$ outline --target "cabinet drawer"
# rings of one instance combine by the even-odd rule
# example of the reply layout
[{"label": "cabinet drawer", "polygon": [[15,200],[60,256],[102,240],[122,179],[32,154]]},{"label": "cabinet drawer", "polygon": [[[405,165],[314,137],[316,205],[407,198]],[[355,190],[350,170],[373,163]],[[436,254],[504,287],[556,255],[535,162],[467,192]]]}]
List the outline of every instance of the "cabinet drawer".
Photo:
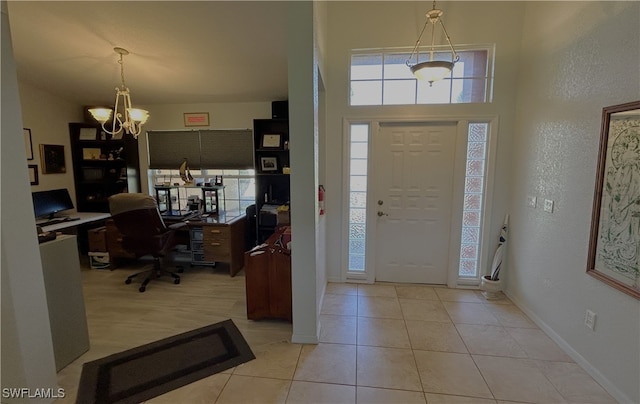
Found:
[{"label": "cabinet drawer", "polygon": [[222,239],[226,239],[226,240],[230,239],[230,226],[203,226],[203,237],[205,240]]},{"label": "cabinet drawer", "polygon": [[230,247],[230,240],[215,240],[209,242],[205,241],[203,248],[205,259],[211,261],[223,261],[228,262],[231,256]]}]

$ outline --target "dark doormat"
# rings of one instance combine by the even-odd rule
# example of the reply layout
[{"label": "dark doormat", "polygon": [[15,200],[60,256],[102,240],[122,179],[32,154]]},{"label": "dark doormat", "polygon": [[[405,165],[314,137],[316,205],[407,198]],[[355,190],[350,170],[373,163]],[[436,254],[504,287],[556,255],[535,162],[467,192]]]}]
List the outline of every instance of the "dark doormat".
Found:
[{"label": "dark doormat", "polygon": [[227,320],[222,322],[154,342],[84,364],[80,380],[76,402],[78,404],[139,403],[201,379],[254,359],[254,354],[232,320]]}]

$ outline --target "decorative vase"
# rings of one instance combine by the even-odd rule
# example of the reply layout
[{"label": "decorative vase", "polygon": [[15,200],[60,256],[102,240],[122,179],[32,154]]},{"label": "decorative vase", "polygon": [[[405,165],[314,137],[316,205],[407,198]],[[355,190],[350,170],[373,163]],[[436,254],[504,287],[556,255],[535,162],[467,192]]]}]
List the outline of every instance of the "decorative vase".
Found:
[{"label": "decorative vase", "polygon": [[503,298],[502,289],[502,282],[500,279],[496,280],[491,280],[491,276],[487,275],[483,276],[481,285],[482,293],[485,298],[489,300],[495,300]]}]

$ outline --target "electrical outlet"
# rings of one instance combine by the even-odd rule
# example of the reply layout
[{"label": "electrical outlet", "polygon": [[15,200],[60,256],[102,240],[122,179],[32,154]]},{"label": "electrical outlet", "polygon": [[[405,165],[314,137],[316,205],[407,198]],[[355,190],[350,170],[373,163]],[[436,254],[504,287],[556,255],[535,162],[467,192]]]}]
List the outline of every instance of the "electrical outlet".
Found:
[{"label": "electrical outlet", "polygon": [[595,331],[596,313],[590,310],[586,310],[585,319],[585,326],[593,331]]},{"label": "electrical outlet", "polygon": [[527,196],[527,203],[530,208],[534,208],[535,209],[537,205],[537,197],[535,196]]},{"label": "electrical outlet", "polygon": [[545,199],[544,202],[544,211],[549,213],[553,213],[554,202],[553,200]]}]

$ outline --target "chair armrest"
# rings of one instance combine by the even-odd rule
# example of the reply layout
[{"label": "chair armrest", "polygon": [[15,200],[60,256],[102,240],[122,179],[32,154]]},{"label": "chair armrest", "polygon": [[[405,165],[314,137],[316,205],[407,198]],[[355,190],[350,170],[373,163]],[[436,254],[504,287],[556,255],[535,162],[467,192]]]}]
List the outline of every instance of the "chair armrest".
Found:
[{"label": "chair armrest", "polygon": [[187,226],[187,223],[185,222],[179,222],[172,224],[166,227],[172,230],[177,230],[183,228],[181,227]]}]

